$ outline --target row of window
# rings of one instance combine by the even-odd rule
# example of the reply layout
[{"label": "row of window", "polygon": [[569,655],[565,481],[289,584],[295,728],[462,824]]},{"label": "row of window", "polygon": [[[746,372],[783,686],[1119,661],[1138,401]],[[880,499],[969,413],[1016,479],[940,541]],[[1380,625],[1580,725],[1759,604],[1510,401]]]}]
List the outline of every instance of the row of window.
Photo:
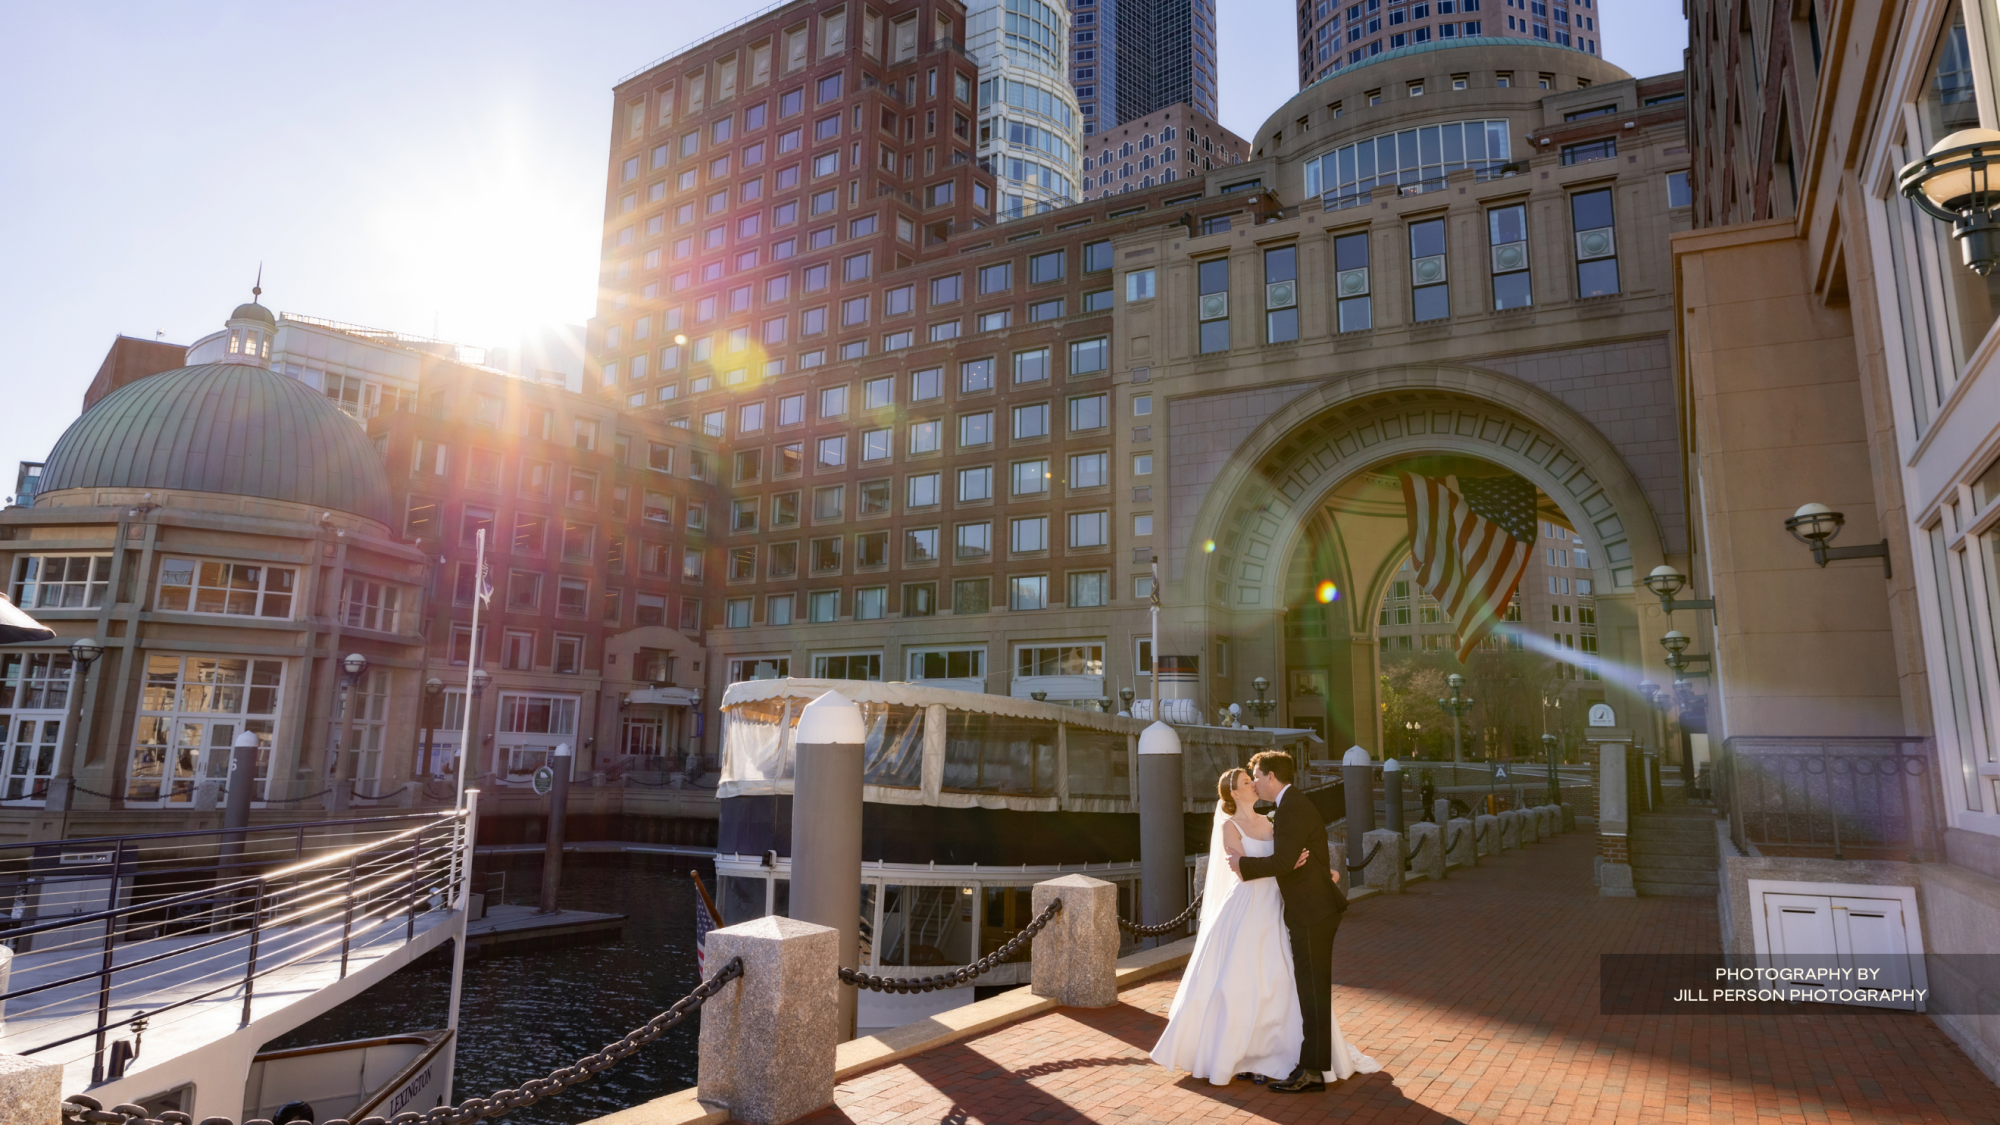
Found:
[{"label": "row of window", "polygon": [[[806,623],[879,620],[888,616],[888,586],[868,586],[846,591],[834,589],[763,595],[762,621],[755,619],[758,598],[750,596],[725,598],[724,627],[734,630],[761,625],[777,627]],[[934,581],[902,585],[901,617],[931,617],[945,611],[939,597],[949,596],[949,612],[954,615],[983,614],[993,610],[993,580],[985,577],[953,580],[946,589]],[[1065,608],[1092,608],[1111,604],[1110,572],[1093,570],[1056,575]],[[1001,605],[1012,611],[1031,611],[1052,608],[1050,574],[1012,575],[1004,580]],[[839,678],[880,679],[878,653],[868,675]]]},{"label": "row of window", "polygon": [[[1040,555],[1058,550],[1093,551],[1110,546],[1110,513],[1103,510],[1066,513],[1067,538],[1060,548],[1054,543],[1050,515],[1015,516],[1007,521],[1005,553],[1011,556]],[[848,565],[857,571],[886,568],[893,562],[891,531],[853,532],[850,552],[847,534],[813,539],[804,542],[805,564],[813,575],[838,574]],[[800,575],[801,542],[793,541],[761,545],[732,546],[726,551],[725,578],[731,583],[790,579]],[[958,523],[951,528],[950,560],[961,563],[975,563],[993,558],[996,552],[994,520]],[[946,560],[942,527],[905,528],[901,534],[903,566],[925,566]],[[520,608],[539,609],[539,601]],[[581,597],[575,611],[583,612]]]},{"label": "row of window", "polygon": [[[295,568],[170,556],[161,557],[153,602],[154,611],[290,620],[295,616],[298,574]],[[10,594],[17,605],[36,608],[102,608],[108,595],[111,555],[24,555],[16,557]],[[342,620],[350,627],[397,633],[408,623],[404,607],[404,591],[395,585],[351,576],[346,580],[340,601]]]},{"label": "row of window", "polygon": [[[795,275],[789,271],[698,299],[692,306],[692,324],[708,323],[724,313],[750,312],[760,299],[766,307],[794,301],[796,295],[828,291],[835,281],[833,261],[809,265]],[[987,297],[1012,293],[1016,283],[1015,262],[990,263],[973,271],[970,292],[964,272],[930,278],[924,286],[927,309],[956,305],[970,296]],[[1067,250],[1057,249],[1027,257],[1025,279],[1030,286],[1063,282],[1067,276]],[[654,334],[655,314],[636,316],[629,324],[611,324],[604,327],[601,347],[607,351],[618,349],[628,337],[636,343]],[[882,317],[905,315],[917,309],[918,284],[912,283],[886,289],[878,295]],[[866,251],[844,257],[839,264],[839,280],[845,284],[863,283],[873,277],[874,252]],[[1112,249],[1109,240],[1084,245],[1081,255],[1084,272],[1099,272],[1111,269]],[[688,307],[674,306],[656,314],[660,335],[678,332],[687,322]],[[842,323],[865,323],[868,307],[877,295],[854,297],[842,304]],[[851,223],[864,236],[873,231],[874,215]],[[818,309],[823,326],[828,309]],[[766,342],[783,341],[782,328],[777,338]],[[858,321],[852,314],[858,308],[862,312]]]},{"label": "row of window", "polygon": [[[1096,452],[1069,456],[1069,478],[1055,481],[1048,458],[1018,460],[1007,467],[1011,497],[1047,497],[1058,485],[1073,494],[1095,491],[1109,486],[1108,453]],[[956,468],[948,479],[944,471],[912,473],[904,477],[903,497],[905,511],[936,508],[944,502],[946,480],[955,479],[955,500],[961,504],[983,504],[997,499],[995,465]],[[740,497],[730,500],[730,532],[753,532],[764,530],[762,510],[769,499],[768,529],[798,526],[803,494],[794,490],[762,497]],[[859,482],[855,487],[854,519],[892,514],[895,490],[892,477]],[[813,490],[811,514],[814,523],[835,522],[849,518],[847,484],[822,485]],[[1152,454],[1132,454],[1134,474],[1150,474]],[[1147,513],[1134,516],[1134,535],[1150,535],[1153,517]]]}]

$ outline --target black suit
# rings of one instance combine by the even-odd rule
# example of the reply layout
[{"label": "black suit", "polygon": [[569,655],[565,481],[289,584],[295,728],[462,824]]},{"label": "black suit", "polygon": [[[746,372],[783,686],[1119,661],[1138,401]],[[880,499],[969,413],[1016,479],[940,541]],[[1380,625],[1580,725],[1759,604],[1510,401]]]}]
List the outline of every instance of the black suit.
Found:
[{"label": "black suit", "polygon": [[[1347,899],[1331,875],[1325,823],[1312,799],[1292,786],[1281,793],[1274,818],[1274,848],[1271,857],[1242,857],[1238,869],[1245,880],[1268,877],[1277,879],[1294,957],[1296,982],[1305,1026],[1299,1066],[1324,1073],[1331,1070],[1331,967],[1333,943]],[[1309,854],[1303,866],[1294,866],[1302,848]]]}]

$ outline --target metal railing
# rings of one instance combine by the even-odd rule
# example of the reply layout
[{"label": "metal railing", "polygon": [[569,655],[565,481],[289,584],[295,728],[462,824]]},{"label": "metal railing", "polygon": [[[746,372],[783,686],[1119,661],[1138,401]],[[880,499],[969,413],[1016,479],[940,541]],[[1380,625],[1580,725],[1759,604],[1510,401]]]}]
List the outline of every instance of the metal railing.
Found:
[{"label": "metal railing", "polygon": [[353,954],[414,939],[419,913],[454,908],[465,856],[466,814],[463,810],[225,831],[191,831],[90,839],[29,842],[0,849],[0,888],[12,887],[13,910],[1,938],[16,951],[10,989],[0,996],[17,1054],[32,1055],[91,1039],[93,1084],[104,1080],[111,1032],[142,1021],[157,1030],[171,1013],[198,1014],[197,1005],[241,997],[241,1020],[248,1022],[259,980],[315,959],[346,977]]},{"label": "metal railing", "polygon": [[1940,824],[1928,739],[1909,737],[1736,737],[1725,739],[1715,776],[1716,802],[1728,815],[1732,837],[1740,848],[1746,844],[1779,847],[1831,848],[1834,858],[1843,858],[1846,847],[1897,850],[1928,856],[1941,854]]}]

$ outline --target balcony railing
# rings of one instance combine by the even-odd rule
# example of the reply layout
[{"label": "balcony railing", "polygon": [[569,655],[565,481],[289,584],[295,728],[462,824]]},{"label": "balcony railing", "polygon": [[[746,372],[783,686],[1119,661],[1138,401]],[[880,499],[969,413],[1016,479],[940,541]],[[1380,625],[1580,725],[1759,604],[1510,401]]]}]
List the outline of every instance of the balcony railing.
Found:
[{"label": "balcony railing", "polygon": [[1937,856],[1942,850],[1934,773],[1928,740],[1916,738],[1808,737],[1737,737],[1725,740],[1716,772],[1716,799],[1728,815],[1735,843],[1809,855],[1829,849],[1833,858],[1847,858],[1846,852],[1887,853],[1884,857]]}]

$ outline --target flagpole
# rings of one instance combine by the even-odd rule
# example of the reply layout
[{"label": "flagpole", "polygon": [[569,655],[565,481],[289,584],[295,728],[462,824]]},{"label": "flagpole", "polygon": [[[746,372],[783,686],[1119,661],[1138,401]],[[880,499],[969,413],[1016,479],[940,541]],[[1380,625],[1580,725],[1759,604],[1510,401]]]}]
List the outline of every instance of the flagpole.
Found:
[{"label": "flagpole", "polygon": [[1160,665],[1159,640],[1160,586],[1157,554],[1150,559],[1151,590],[1150,597],[1150,636],[1151,671],[1149,685],[1151,721],[1164,721],[1159,706],[1158,682]]},{"label": "flagpole", "polygon": [[479,641],[480,611],[490,595],[491,588],[487,580],[485,553],[487,529],[481,527],[476,534],[475,598],[473,603],[466,689],[460,736],[461,750],[458,764],[455,808],[465,808],[466,776],[469,765],[476,760],[476,748],[470,745],[473,710],[477,702],[474,692],[475,677],[480,663],[480,645]]}]

